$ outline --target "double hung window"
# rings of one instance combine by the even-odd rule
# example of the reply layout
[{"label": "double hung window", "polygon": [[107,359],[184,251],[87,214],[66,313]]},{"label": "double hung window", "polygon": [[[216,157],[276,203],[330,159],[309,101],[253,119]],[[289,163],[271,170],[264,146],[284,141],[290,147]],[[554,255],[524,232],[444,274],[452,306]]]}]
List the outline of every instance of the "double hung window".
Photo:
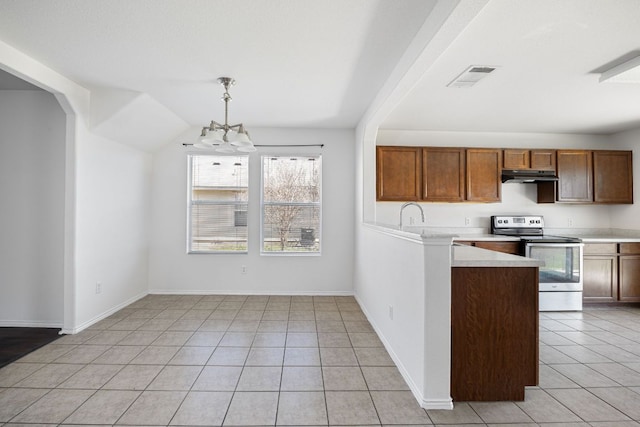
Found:
[{"label": "double hung window", "polygon": [[261,236],[261,250],[263,254],[273,254],[320,253],[321,239],[321,156],[262,156],[262,198],[261,215],[262,219]]},{"label": "double hung window", "polygon": [[248,156],[189,155],[189,186],[188,191],[189,199],[188,230],[188,253],[246,253],[248,249],[247,213],[248,209]]},{"label": "double hung window", "polygon": [[[188,228],[187,249],[189,253],[248,253],[249,156],[194,154],[188,156],[189,172],[188,203]],[[321,249],[321,156],[275,156],[262,156],[262,180],[260,213],[261,217],[260,245],[262,254],[319,254]]]}]

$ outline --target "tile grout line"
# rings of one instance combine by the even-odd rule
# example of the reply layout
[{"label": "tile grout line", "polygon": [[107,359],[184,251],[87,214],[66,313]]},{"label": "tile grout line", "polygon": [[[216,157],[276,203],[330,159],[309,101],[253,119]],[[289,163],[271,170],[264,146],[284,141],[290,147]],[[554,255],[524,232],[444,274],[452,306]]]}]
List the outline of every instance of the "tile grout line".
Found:
[{"label": "tile grout line", "polygon": [[[282,389],[282,381],[284,370],[286,353],[287,345],[288,334],[288,330],[289,314],[287,317],[287,326],[285,334],[285,340],[283,353],[282,360],[282,365],[280,369],[280,380],[278,388],[278,394],[276,402],[276,408],[274,420],[272,425],[276,426],[278,422],[278,418],[280,401]],[[289,303],[289,308],[288,313],[292,312],[290,311],[291,303]]]},{"label": "tile grout line", "polygon": [[[638,393],[638,390],[632,390],[632,386],[624,386],[610,376],[614,374],[604,374],[588,365],[601,364],[611,364],[629,369],[635,370],[623,364],[623,362],[619,362],[614,358],[612,359],[609,357],[590,349],[586,343],[585,345],[575,342],[569,345],[574,346],[577,348],[583,348],[594,352],[602,356],[608,361],[590,363],[588,362],[581,362],[572,358],[558,349],[563,345],[545,345],[549,348],[559,352],[564,356],[574,361],[576,363],[568,363],[588,367],[593,369],[605,378],[614,382],[617,386],[612,385],[608,386],[587,387],[576,383],[576,387],[561,387],[557,389],[582,390],[586,391],[588,395],[596,399],[609,407],[613,408],[618,412],[629,418],[634,419],[623,410],[618,408],[605,400],[594,394],[591,390],[596,389],[613,387],[622,390],[627,390],[634,393]],[[59,387],[74,376],[79,374],[82,370],[89,366],[95,366],[94,361],[111,349],[125,346],[117,343],[103,344],[95,343],[89,344],[85,343],[93,338],[90,335],[81,342],[77,344],[73,344],[72,348],[68,350],[65,354],[70,352],[82,345],[92,346],[95,345],[104,345],[108,348],[91,361],[87,363],[66,363],[69,365],[84,365],[80,369],[72,374],[67,378],[63,380],[52,389],[47,387],[45,394],[33,402],[31,402],[27,408],[37,403],[41,399],[55,389],[62,390],[68,390]],[[64,356],[62,353],[55,358],[44,363],[43,362],[41,367],[30,373],[26,377],[16,381],[8,388],[14,388],[13,386],[38,372],[46,366],[57,365],[56,360]],[[320,353],[320,344],[319,341],[317,346],[320,359],[320,369],[323,391],[325,398],[325,408],[328,418],[328,405],[326,397],[326,391],[324,379],[324,367],[322,364],[322,357]],[[218,345],[213,346],[212,353],[204,364],[198,364],[201,368],[199,373],[189,388],[187,394],[192,390],[199,377],[201,376],[204,369],[207,365],[216,349],[220,347]],[[545,392],[545,395],[549,396],[562,407],[566,409],[570,413],[574,415],[579,419],[584,419],[552,396],[549,392],[552,389],[546,389],[539,386],[535,388]],[[542,361],[539,361],[541,366],[546,366],[552,370],[555,374],[570,381],[570,379],[555,369],[555,368],[558,363],[546,363]],[[94,393],[90,396],[73,411],[65,420],[72,415],[89,399],[97,393],[97,391],[104,390],[104,385],[111,380],[108,380],[96,390],[92,389],[85,389],[94,391]],[[363,368],[358,359],[357,361],[359,370],[365,381],[371,401],[373,401],[373,397],[371,395],[371,390],[369,384],[364,376]],[[284,370],[284,360],[283,358],[282,369],[280,375],[280,383],[278,392],[279,394],[279,398],[282,391],[282,382]],[[618,344],[613,344],[606,342],[602,345],[606,345],[613,349],[619,349],[625,351],[629,351],[618,346]],[[347,336],[351,345],[351,350],[356,350],[353,346],[353,337],[349,332],[345,330]],[[123,366],[118,372],[114,373],[111,379],[124,369],[127,366],[136,366],[129,363],[123,364],[114,364]],[[285,334],[285,353],[287,348],[286,343],[288,336],[288,330],[290,318],[288,316],[286,324],[288,325]],[[157,377],[159,373],[154,376],[154,377],[147,385],[143,391],[139,392],[138,397],[147,390],[149,386]],[[187,314],[193,308],[194,304],[191,304],[191,309],[187,308],[184,314],[179,318],[174,320],[172,324],[174,324],[181,318]],[[254,347],[256,336],[258,332],[254,330],[254,336],[251,345],[248,347],[250,352]],[[315,304],[313,308],[314,312],[314,318],[317,326],[318,319],[316,307]],[[611,333],[613,335],[620,336],[623,338],[630,339],[615,332],[604,330],[603,332]],[[184,398],[172,416],[172,421],[175,416],[184,402]],[[232,398],[237,390],[240,376],[232,393]],[[97,334],[102,332],[115,331],[110,329],[102,329],[95,333]],[[241,308],[235,312],[233,321],[242,310]],[[193,331],[182,331],[185,332],[191,332],[190,337],[192,337],[199,328],[198,328]],[[583,333],[590,336],[589,333],[581,331],[575,328],[572,328],[577,332]],[[379,421],[381,422],[377,408],[374,403],[374,408],[378,416]],[[229,326],[227,326],[225,330],[222,332],[223,336],[228,332]],[[162,369],[158,372],[167,367],[169,362],[162,364]],[[180,349],[184,349],[186,343],[184,343],[180,346],[176,346]],[[154,347],[150,344],[144,346],[144,349]],[[600,320],[609,322],[605,315]],[[167,332],[169,331],[167,326],[160,334]],[[246,366],[247,358],[246,357],[242,369]],[[562,336],[556,331],[549,331],[550,332]],[[279,399],[276,407],[276,412],[279,408]],[[229,407],[228,406],[224,416],[226,418]],[[343,325],[345,321],[340,312]],[[124,410],[123,415],[128,410],[129,406]],[[480,415],[472,408],[471,408],[476,415]],[[125,320],[126,317],[118,319],[120,321]],[[319,333],[317,327],[316,329],[316,337]],[[174,354],[169,361],[173,359],[176,356]],[[262,311],[263,318],[266,310]],[[86,390],[79,388],[74,388],[73,390],[79,390],[77,389]],[[169,309],[171,307],[165,307],[163,310]],[[629,329],[630,333],[631,333],[635,330]],[[127,336],[135,331],[130,331]],[[107,363],[104,365],[112,365],[111,363]],[[277,411],[276,413],[276,425],[277,423]],[[610,322],[613,325],[617,324],[614,322]],[[25,363],[36,363],[34,362],[22,362]],[[570,341],[574,341],[568,338],[566,338]],[[288,313],[292,313],[290,309]],[[135,355],[131,360],[135,359]],[[291,309],[291,302],[289,305]],[[184,303],[180,306],[183,307]],[[262,318],[258,321],[262,321]],[[62,342],[57,344],[63,344]],[[430,421],[433,422],[430,418],[429,416]],[[158,339],[157,337],[154,342]],[[216,310],[211,310],[212,312]],[[604,346],[602,350],[604,351]],[[630,352],[631,354],[635,353]],[[204,321],[200,324],[204,323]]]},{"label": "tile grout line", "polygon": [[[325,405],[325,409],[327,420],[327,426],[331,425],[330,424],[329,412],[326,386],[324,376],[324,366],[322,362],[322,354],[320,346],[320,341],[319,332],[316,330],[316,334],[318,346],[318,353],[321,379],[322,383],[322,392],[324,397]],[[317,329],[317,317],[316,312],[314,306],[314,318],[316,322],[316,327]]]}]

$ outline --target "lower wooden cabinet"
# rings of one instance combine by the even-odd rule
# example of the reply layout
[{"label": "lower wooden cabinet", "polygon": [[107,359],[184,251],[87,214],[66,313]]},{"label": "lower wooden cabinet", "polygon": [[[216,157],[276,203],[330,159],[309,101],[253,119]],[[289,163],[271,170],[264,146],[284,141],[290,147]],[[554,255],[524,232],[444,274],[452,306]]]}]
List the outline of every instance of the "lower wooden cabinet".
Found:
[{"label": "lower wooden cabinet", "polygon": [[619,243],[619,301],[636,302],[640,301],[640,243]]},{"label": "lower wooden cabinet", "polygon": [[474,246],[479,248],[491,250],[510,254],[519,255],[520,253],[520,241],[456,241],[456,243],[470,246]]},{"label": "lower wooden cabinet", "polygon": [[640,243],[587,243],[584,247],[584,264],[583,279],[584,283],[583,296],[583,302],[640,302]]},{"label": "lower wooden cabinet", "polygon": [[621,255],[619,258],[620,271],[619,290],[619,301],[637,302],[640,301],[640,255]]},{"label": "lower wooden cabinet", "polygon": [[613,243],[608,243],[604,244],[585,244],[584,251],[583,301],[588,302],[612,302],[618,300],[618,265],[617,244]]},{"label": "lower wooden cabinet", "polygon": [[538,267],[456,267],[451,269],[451,340],[451,395],[454,401],[477,401],[524,400],[525,386],[538,385]]}]

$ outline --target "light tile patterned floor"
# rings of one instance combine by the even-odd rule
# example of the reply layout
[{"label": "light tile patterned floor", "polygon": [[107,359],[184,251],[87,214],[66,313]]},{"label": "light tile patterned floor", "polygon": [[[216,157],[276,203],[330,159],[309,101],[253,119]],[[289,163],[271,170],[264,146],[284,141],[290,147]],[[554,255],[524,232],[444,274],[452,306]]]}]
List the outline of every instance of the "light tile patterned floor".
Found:
[{"label": "light tile patterned floor", "polygon": [[540,318],[540,386],[527,389],[525,402],[457,402],[453,411],[425,411],[420,408],[353,297],[181,296],[150,295],[77,335],[66,336],[0,370],[0,425],[50,424],[179,426],[320,425],[431,425],[640,426],[640,410],[640,307],[587,307],[583,313],[541,313]]}]

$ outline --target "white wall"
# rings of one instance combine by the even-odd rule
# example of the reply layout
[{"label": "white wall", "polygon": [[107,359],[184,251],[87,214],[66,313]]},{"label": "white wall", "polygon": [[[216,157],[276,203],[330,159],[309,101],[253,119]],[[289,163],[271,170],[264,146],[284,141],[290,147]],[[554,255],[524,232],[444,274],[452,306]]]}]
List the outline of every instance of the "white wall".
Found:
[{"label": "white wall", "polygon": [[640,200],[638,196],[640,189],[640,128],[612,135],[612,149],[628,150],[632,150],[633,162],[634,180],[633,184],[634,190],[634,204],[630,205],[620,205],[612,206],[611,211],[611,219],[612,223],[616,228],[631,229],[640,229]]},{"label": "white wall", "polygon": [[[76,146],[76,267],[75,272],[76,328],[82,328],[146,294],[147,290],[149,219],[151,215],[150,206],[152,155],[93,134],[80,126]],[[96,282],[101,282],[102,292],[96,293]]]},{"label": "white wall", "polygon": [[[610,219],[611,207],[607,206],[584,204],[536,204],[537,190],[536,185],[509,183],[502,185],[502,201],[498,203],[420,203],[424,210],[427,226],[450,227],[489,228],[489,217],[494,214],[536,214],[545,216],[545,226],[551,228],[608,228],[612,225]],[[547,148],[620,149],[612,146],[612,137],[604,135],[500,133],[403,131],[379,130],[376,145],[440,146],[518,148]],[[375,202],[375,221],[379,223],[395,224],[399,222],[399,211],[401,203],[389,202]],[[413,217],[416,222],[420,221],[419,211],[408,208],[405,212],[404,224],[409,224],[409,217]],[[375,199],[375,182],[368,181],[363,190]],[[365,165],[374,169],[376,165]],[[465,218],[469,218],[469,224],[466,224]]]},{"label": "white wall", "polygon": [[[217,293],[350,294],[354,291],[352,286],[354,239],[354,132],[350,130],[276,129],[252,129],[252,140],[258,145],[325,144],[324,148],[314,147],[261,148],[250,156],[249,174],[250,178],[248,225],[249,235],[249,254],[186,254],[187,202],[187,155],[189,151],[179,142],[194,140],[200,129],[192,129],[176,142],[155,153],[153,167],[152,215],[149,266],[149,288],[151,293]],[[260,216],[260,155],[265,154],[322,154],[322,203],[322,256],[261,256],[259,238]],[[240,273],[243,265],[247,267],[247,274]]]},{"label": "white wall", "polygon": [[[363,228],[360,233],[361,245],[356,254],[356,262],[367,267],[360,269],[357,292],[357,299],[414,393],[420,402],[424,397],[424,352],[425,348],[424,335],[425,276],[424,253],[421,241],[411,241],[384,234],[370,228]],[[389,314],[390,306],[393,311],[393,320]]]},{"label": "white wall", "polygon": [[0,91],[0,196],[1,200],[0,231],[0,326],[36,326],[61,327],[63,323],[65,171],[65,114],[53,95],[43,91]]}]

